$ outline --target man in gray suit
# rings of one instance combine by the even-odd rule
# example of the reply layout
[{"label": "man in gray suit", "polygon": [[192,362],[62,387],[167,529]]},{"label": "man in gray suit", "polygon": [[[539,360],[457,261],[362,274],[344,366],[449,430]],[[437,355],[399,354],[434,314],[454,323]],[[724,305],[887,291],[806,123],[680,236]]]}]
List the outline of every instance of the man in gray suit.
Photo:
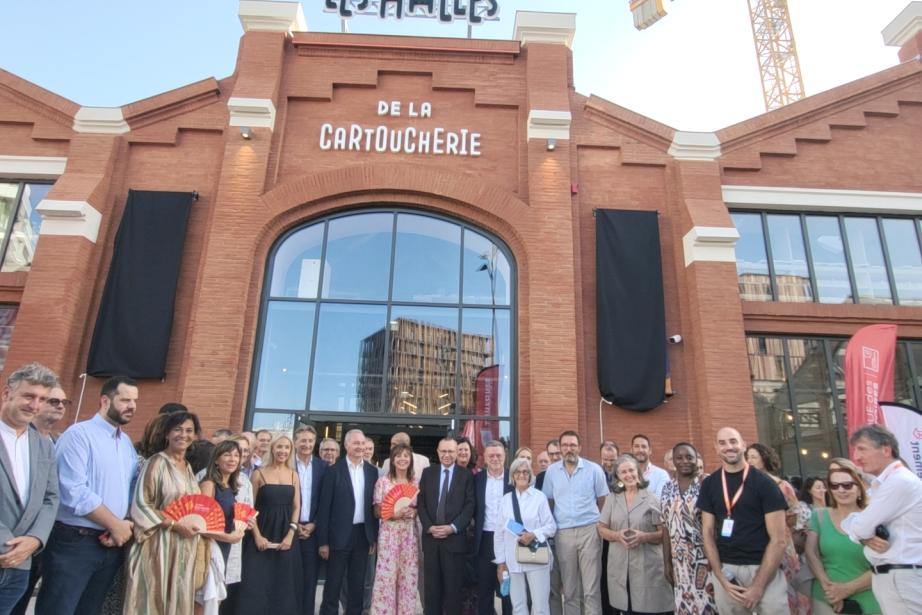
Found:
[{"label": "man in gray suit", "polygon": [[41,436],[31,422],[49,396],[50,390],[58,384],[57,376],[46,367],[36,362],[15,370],[9,377],[0,397],[0,615],[6,615],[15,606],[27,587],[32,555],[45,545],[53,525],[58,506],[58,482],[53,446],[50,440]]}]

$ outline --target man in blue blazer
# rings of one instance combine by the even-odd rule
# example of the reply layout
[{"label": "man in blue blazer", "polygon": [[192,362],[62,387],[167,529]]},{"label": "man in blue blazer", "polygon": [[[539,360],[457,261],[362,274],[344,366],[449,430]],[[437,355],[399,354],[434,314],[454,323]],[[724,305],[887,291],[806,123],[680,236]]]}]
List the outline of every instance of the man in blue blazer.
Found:
[{"label": "man in blue blazer", "polygon": [[57,471],[52,442],[40,434],[30,423],[48,397],[51,388],[57,386],[57,376],[47,368],[35,362],[16,370],[8,378],[0,400],[0,613],[10,612],[26,590],[30,572],[32,555],[44,547],[48,540],[59,504]]},{"label": "man in blue blazer", "polygon": [[[344,440],[346,455],[326,470],[322,482],[317,512],[316,534],[319,556],[327,562],[327,574],[320,611],[320,615],[338,615],[338,600],[344,581],[351,588],[363,588],[368,555],[375,549],[378,531],[378,519],[374,516],[373,501],[374,486],[378,476],[378,469],[364,460],[365,437],[360,429],[352,429],[346,433]],[[361,615],[363,594],[360,590],[349,592],[345,615]]]},{"label": "man in blue blazer", "polygon": [[[497,567],[494,563],[494,533],[505,531],[502,510],[502,502],[504,494],[512,490],[507,469],[505,467],[505,448],[500,441],[489,441],[484,448],[485,468],[474,476],[475,506],[475,529],[472,555],[473,553],[478,584],[478,615],[494,615],[494,594],[498,588]],[[502,615],[511,615],[512,611],[511,599],[507,596],[502,599]]]},{"label": "man in blue blazer", "polygon": [[296,430],[295,435],[296,469],[299,476],[301,501],[297,535],[304,577],[302,602],[305,613],[315,613],[315,600],[319,563],[319,557],[317,539],[317,520],[322,480],[328,465],[313,454],[317,438],[316,430],[309,425]]},{"label": "man in blue blazer", "polygon": [[467,469],[456,465],[458,445],[454,439],[446,437],[439,442],[437,450],[439,464],[428,467],[422,473],[418,498],[418,516],[422,526],[422,540],[425,592],[424,615],[461,615],[461,592],[467,548],[465,534],[473,516],[474,504],[473,476]]}]

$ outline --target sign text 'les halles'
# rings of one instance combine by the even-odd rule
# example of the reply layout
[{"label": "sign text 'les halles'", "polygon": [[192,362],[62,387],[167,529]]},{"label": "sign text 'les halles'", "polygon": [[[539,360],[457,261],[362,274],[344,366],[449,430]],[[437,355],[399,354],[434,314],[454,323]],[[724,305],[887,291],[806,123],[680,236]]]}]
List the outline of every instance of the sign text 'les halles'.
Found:
[{"label": "sign text 'les halles'", "polygon": [[338,13],[342,17],[350,17],[354,15],[376,15],[383,19],[392,17],[398,19],[405,17],[437,18],[440,22],[450,23],[457,19],[465,19],[471,24],[499,20],[499,7],[498,0],[324,0],[324,12]]},{"label": "sign text 'les halles'", "polygon": [[[368,127],[358,124],[335,126],[329,122],[320,126],[319,144],[320,150],[353,151],[384,153],[426,154],[475,157],[480,157],[481,134],[465,128],[451,130],[443,127],[421,128],[410,126],[402,128],[383,125]],[[416,118],[432,118],[432,106],[430,102],[410,102],[405,105],[400,101],[381,101],[377,105],[377,116],[403,117]]]}]

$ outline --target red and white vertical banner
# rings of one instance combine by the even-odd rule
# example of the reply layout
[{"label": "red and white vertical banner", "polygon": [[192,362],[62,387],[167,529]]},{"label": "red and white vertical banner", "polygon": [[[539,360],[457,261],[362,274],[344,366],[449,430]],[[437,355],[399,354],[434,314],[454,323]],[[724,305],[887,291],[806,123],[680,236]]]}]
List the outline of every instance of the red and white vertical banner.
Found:
[{"label": "red and white vertical banner", "polygon": [[915,474],[922,479],[922,412],[917,408],[899,403],[883,401],[880,405],[887,429],[893,433],[899,445],[901,457]]},{"label": "red and white vertical banner", "polygon": [[845,359],[846,414],[849,437],[858,428],[864,425],[882,423],[883,419],[879,404],[880,400],[888,400],[893,398],[894,382],[894,369],[897,329],[896,325],[871,325],[861,329],[854,334],[847,344]]}]

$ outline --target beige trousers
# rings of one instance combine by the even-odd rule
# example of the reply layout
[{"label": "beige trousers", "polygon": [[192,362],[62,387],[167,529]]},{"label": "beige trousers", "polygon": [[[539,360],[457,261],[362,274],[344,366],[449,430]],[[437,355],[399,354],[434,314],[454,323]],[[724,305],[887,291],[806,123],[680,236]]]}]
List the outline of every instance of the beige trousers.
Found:
[{"label": "beige trousers", "polygon": [[561,591],[564,597],[564,615],[601,615],[601,594],[600,589],[601,567],[601,540],[597,531],[597,525],[593,524],[574,528],[558,529],[555,538],[557,557],[561,578]]},{"label": "beige trousers", "polygon": [[[750,615],[754,612],[760,615],[791,615],[787,598],[787,585],[780,568],[769,582],[755,611],[749,611],[726,592],[712,573],[711,578],[714,586],[716,606],[720,615]],[[759,569],[759,565],[742,565],[724,564],[722,568],[730,570],[743,587],[751,584]]]}]

